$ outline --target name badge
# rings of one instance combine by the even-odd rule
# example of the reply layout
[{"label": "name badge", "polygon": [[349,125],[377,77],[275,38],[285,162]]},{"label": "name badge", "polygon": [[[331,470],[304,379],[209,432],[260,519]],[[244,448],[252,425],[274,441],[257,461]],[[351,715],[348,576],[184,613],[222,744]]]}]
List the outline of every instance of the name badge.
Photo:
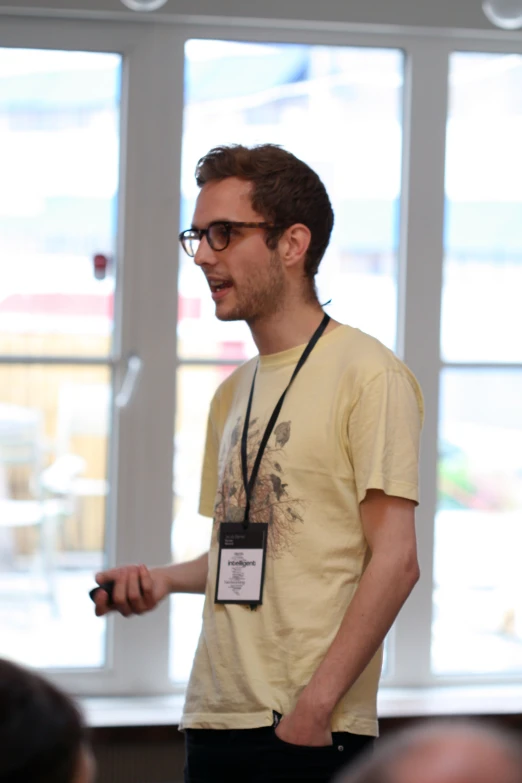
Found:
[{"label": "name badge", "polygon": [[250,524],[246,527],[240,522],[224,522],[220,524],[218,564],[215,603],[238,604],[247,604],[254,606],[262,604],[268,524],[264,523],[256,523]]}]

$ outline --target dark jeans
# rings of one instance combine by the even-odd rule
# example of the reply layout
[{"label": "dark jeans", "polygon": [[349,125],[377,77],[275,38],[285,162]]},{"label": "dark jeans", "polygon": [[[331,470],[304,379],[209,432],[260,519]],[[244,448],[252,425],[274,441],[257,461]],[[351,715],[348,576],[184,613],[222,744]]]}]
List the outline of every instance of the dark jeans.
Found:
[{"label": "dark jeans", "polygon": [[333,734],[333,745],[326,747],[304,747],[285,743],[276,736],[274,726],[255,729],[227,730],[186,729],[186,748],[185,783],[275,783],[298,780],[302,783],[328,783],[342,767],[343,768],[364,750],[371,749],[373,738],[344,732]]}]

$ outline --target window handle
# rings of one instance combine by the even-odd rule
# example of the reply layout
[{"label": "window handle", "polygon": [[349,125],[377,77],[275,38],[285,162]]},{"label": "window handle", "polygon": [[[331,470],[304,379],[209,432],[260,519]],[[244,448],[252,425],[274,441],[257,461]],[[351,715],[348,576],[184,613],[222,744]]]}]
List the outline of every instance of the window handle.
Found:
[{"label": "window handle", "polygon": [[138,378],[142,368],[142,360],[136,355],[130,355],[128,359],[126,373],[120,390],[115,399],[115,404],[117,408],[122,409],[128,405],[134,393]]}]

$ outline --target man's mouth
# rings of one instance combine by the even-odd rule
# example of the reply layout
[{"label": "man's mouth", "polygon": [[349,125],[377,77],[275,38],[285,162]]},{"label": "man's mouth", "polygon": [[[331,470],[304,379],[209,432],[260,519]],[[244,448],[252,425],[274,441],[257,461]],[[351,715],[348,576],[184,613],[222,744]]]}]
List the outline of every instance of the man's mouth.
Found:
[{"label": "man's mouth", "polygon": [[228,281],[223,281],[219,282],[210,282],[210,287],[212,292],[219,291],[232,286],[232,283]]},{"label": "man's mouth", "polygon": [[232,287],[233,285],[232,281],[226,280],[208,279],[208,283],[212,294],[212,297],[215,301],[225,295],[226,291]]}]

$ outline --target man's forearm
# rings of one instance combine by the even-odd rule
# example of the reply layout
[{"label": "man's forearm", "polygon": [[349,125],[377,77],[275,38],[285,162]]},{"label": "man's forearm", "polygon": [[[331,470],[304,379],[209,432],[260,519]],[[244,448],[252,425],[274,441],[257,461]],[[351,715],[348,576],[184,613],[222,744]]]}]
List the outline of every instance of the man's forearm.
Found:
[{"label": "man's forearm", "polygon": [[351,603],[346,612],[338,632],[326,655],[298,700],[298,705],[313,709],[325,722],[329,722],[336,705],[361,674],[383,641],[398,613],[418,579],[419,573],[416,558],[404,562],[390,561],[383,557],[372,557]]},{"label": "man's forearm", "polygon": [[169,588],[169,592],[174,593],[205,593],[208,571],[208,553],[206,553],[193,560],[161,567],[168,579]]}]

